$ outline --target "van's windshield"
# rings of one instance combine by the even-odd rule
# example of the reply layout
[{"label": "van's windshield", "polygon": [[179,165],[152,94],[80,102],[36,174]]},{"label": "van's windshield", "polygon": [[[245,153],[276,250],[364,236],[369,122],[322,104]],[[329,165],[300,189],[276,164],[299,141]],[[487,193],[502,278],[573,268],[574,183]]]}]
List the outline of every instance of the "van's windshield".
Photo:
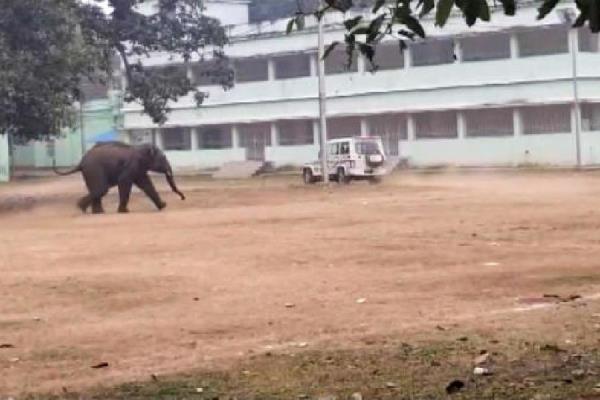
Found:
[{"label": "van's windshield", "polygon": [[366,155],[380,154],[378,143],[373,141],[361,141],[356,143],[356,150],[357,154]]}]

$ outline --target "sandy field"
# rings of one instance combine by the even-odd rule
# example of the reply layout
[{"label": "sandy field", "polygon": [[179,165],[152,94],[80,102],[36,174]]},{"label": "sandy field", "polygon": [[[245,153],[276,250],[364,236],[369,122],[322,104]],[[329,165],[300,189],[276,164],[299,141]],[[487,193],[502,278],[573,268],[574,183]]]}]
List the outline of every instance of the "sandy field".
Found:
[{"label": "sandy field", "polygon": [[[591,304],[600,300],[600,172],[539,172],[398,173],[376,186],[358,182],[345,186],[304,186],[298,177],[258,178],[241,182],[185,178],[179,184],[189,198],[182,202],[156,177],[169,207],[160,213],[139,193],[133,194],[129,215],[117,215],[115,194],[105,200],[106,215],[82,215],[74,206],[84,187],[79,177],[25,181],[0,187],[0,348],[0,385],[0,396],[107,385],[196,369],[219,368],[253,354],[288,348],[302,349],[360,347],[368,337],[393,336],[417,339],[424,331],[440,326],[470,325],[482,330],[517,330],[525,323],[530,331],[569,335],[557,329],[541,298],[544,294],[581,295]],[[101,362],[108,362],[109,368],[90,368]],[[516,317],[529,311],[537,318]]]}]

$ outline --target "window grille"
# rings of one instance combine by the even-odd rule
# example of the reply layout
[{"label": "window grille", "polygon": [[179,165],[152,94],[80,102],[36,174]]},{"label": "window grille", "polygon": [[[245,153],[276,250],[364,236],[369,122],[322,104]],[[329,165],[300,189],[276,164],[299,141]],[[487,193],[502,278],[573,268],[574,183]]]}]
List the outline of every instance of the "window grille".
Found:
[{"label": "window grille", "polygon": [[466,125],[466,137],[513,136],[514,132],[513,110],[505,108],[503,109],[499,108],[497,109],[489,109],[469,110],[464,112],[464,114]]},{"label": "window grille", "polygon": [[539,28],[535,30],[527,31],[518,33],[519,53],[520,57],[525,57],[568,53],[568,31],[566,27],[560,26],[554,26],[547,28]]},{"label": "window grille", "polygon": [[278,132],[278,143],[282,146],[305,145],[309,145],[314,143],[313,122],[312,120],[289,120],[287,121],[281,121],[277,122]]},{"label": "window grille", "polygon": [[571,105],[560,104],[562,105],[550,105],[523,107],[521,110],[521,115],[523,126],[523,134],[530,134],[566,133],[571,132]]},{"label": "window grille", "polygon": [[189,128],[181,128],[170,128],[162,129],[162,141],[164,150],[170,151],[175,150],[191,150],[191,136]]},{"label": "window grille", "polygon": [[499,33],[495,34],[481,34],[476,36],[461,38],[462,60],[466,62],[505,59],[510,58],[510,35],[505,33]]},{"label": "window grille", "polygon": [[454,44],[452,39],[440,39],[438,40],[434,40],[417,43],[411,45],[410,49],[412,56],[412,66],[428,66],[453,63],[455,61]]},{"label": "window grille", "polygon": [[455,111],[439,111],[437,112],[427,112],[415,114],[414,118],[416,131],[415,133],[417,139],[439,138],[455,138],[458,136],[457,121],[457,116]]}]

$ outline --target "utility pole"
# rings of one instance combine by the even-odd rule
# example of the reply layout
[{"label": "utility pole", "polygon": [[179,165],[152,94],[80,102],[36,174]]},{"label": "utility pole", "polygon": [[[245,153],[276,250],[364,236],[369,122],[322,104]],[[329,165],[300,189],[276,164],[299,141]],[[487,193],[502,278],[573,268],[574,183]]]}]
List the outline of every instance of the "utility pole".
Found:
[{"label": "utility pole", "polygon": [[575,18],[573,9],[569,8],[566,8],[559,11],[559,14],[563,22],[566,23],[569,29],[568,33],[569,37],[569,45],[571,56],[573,96],[573,108],[575,116],[575,133],[576,155],[576,164],[577,168],[582,168],[581,139],[581,113],[578,89],[577,59],[578,45],[578,30],[572,26]]},{"label": "utility pole", "polygon": [[577,28],[572,28],[569,33],[570,37],[570,44],[572,59],[572,80],[574,100],[575,124],[576,152],[577,168],[582,168],[581,141],[581,111],[578,90],[577,62],[578,40],[578,33]]},{"label": "utility pole", "polygon": [[[326,108],[326,89],[325,70],[324,55],[325,51],[324,46],[324,12],[318,19],[318,56],[317,65],[319,85],[318,91],[319,96],[320,136],[320,154],[321,168],[323,177],[323,181],[326,186],[329,182],[328,160],[327,147],[327,131]],[[320,7],[323,8],[325,3],[321,0]]]}]

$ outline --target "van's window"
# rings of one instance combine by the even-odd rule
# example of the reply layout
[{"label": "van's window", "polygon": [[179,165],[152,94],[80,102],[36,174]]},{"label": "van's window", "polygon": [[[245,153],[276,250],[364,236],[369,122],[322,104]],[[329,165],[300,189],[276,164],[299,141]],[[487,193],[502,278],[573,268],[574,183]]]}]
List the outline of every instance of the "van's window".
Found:
[{"label": "van's window", "polygon": [[379,148],[379,147],[376,142],[370,142],[365,141],[361,142],[357,142],[356,145],[356,151],[358,154],[367,155],[378,154],[380,153]]},{"label": "van's window", "polygon": [[340,145],[340,154],[350,154],[350,146],[349,142],[342,142]]},{"label": "van's window", "polygon": [[332,155],[337,155],[338,153],[338,148],[339,144],[338,143],[334,143],[329,145],[329,154]]}]

